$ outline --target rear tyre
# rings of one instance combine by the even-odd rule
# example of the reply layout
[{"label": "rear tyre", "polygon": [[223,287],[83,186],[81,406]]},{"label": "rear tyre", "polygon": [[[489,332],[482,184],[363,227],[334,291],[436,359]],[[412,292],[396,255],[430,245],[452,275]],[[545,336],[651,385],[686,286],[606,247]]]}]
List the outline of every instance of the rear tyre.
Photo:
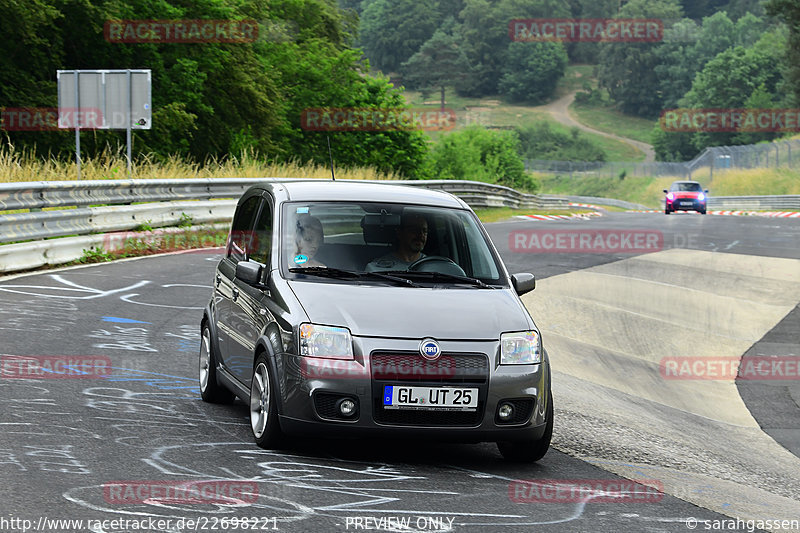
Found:
[{"label": "rear tyre", "polygon": [[283,436],[280,427],[278,417],[276,391],[271,380],[268,361],[265,353],[261,353],[256,361],[250,392],[250,417],[251,427],[256,444],[260,447],[266,449],[273,449],[279,447],[283,440]]},{"label": "rear tyre", "polygon": [[217,379],[216,364],[216,357],[213,348],[210,327],[204,322],[202,331],[199,358],[199,386],[202,399],[209,403],[229,403],[233,401],[234,397],[233,393],[218,383]]},{"label": "rear tyre", "polygon": [[534,439],[512,442],[498,442],[497,445],[500,452],[504,459],[511,462],[516,462],[531,463],[540,460],[547,452],[549,448],[552,436],[553,428],[553,407],[552,394],[549,394],[549,401],[546,413],[546,426],[545,431],[540,439]]}]

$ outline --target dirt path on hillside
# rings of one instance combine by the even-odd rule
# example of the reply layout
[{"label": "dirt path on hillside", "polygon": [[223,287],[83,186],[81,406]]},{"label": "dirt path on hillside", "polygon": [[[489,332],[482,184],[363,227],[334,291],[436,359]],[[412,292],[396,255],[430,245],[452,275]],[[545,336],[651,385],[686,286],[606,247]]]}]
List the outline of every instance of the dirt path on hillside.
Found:
[{"label": "dirt path on hillside", "polygon": [[644,162],[655,162],[655,154],[652,145],[592,128],[577,121],[569,112],[569,107],[575,99],[575,92],[572,92],[557,100],[546,105],[540,106],[537,109],[543,110],[549,112],[554,119],[560,123],[570,127],[576,127],[584,131],[600,135],[628,144],[645,153],[646,157]]}]

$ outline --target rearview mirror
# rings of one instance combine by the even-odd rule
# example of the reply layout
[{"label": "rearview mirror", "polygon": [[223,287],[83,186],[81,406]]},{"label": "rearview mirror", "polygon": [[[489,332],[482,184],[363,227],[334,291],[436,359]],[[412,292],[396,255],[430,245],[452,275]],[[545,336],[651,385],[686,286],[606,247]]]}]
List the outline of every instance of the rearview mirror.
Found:
[{"label": "rearview mirror", "polygon": [[530,273],[518,273],[511,276],[512,285],[518,295],[522,295],[535,289],[535,276]]}]

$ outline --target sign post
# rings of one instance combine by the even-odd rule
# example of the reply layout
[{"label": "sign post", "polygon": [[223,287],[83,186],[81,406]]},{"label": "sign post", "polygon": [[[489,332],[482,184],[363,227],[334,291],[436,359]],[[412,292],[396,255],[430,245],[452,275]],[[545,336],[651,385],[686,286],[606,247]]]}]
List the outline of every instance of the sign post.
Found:
[{"label": "sign post", "polygon": [[132,129],[145,130],[151,129],[152,116],[151,93],[151,69],[126,69],[124,70],[57,70],[59,119],[58,124],[60,128],[74,128],[76,137],[76,160],[79,180],[81,175],[80,142],[80,129],[107,129],[126,130],[127,158],[128,175],[132,177]]}]

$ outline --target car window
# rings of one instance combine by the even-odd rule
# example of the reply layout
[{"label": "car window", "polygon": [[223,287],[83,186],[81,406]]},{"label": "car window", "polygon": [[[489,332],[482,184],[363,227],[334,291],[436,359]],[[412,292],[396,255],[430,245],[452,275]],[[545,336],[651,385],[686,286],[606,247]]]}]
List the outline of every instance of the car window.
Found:
[{"label": "car window", "polygon": [[253,237],[250,243],[248,258],[268,266],[270,260],[272,241],[273,217],[273,209],[270,201],[264,200],[260,214],[253,233]]},{"label": "car window", "polygon": [[467,210],[412,205],[346,202],[315,202],[311,203],[286,203],[282,213],[282,252],[281,267],[290,278],[289,268],[324,267],[359,273],[405,271],[412,262],[402,252],[404,243],[408,243],[417,254],[416,258],[429,257],[427,271],[453,274],[478,278],[488,283],[501,283],[502,270],[474,216]]},{"label": "car window", "polygon": [[673,185],[673,190],[683,192],[698,192],[702,190],[702,189],[699,183],[679,183]]},{"label": "car window", "polygon": [[239,206],[232,224],[227,253],[227,257],[236,262],[247,260],[251,244],[255,219],[258,213],[258,209],[261,203],[261,197],[255,196],[248,199]]}]

